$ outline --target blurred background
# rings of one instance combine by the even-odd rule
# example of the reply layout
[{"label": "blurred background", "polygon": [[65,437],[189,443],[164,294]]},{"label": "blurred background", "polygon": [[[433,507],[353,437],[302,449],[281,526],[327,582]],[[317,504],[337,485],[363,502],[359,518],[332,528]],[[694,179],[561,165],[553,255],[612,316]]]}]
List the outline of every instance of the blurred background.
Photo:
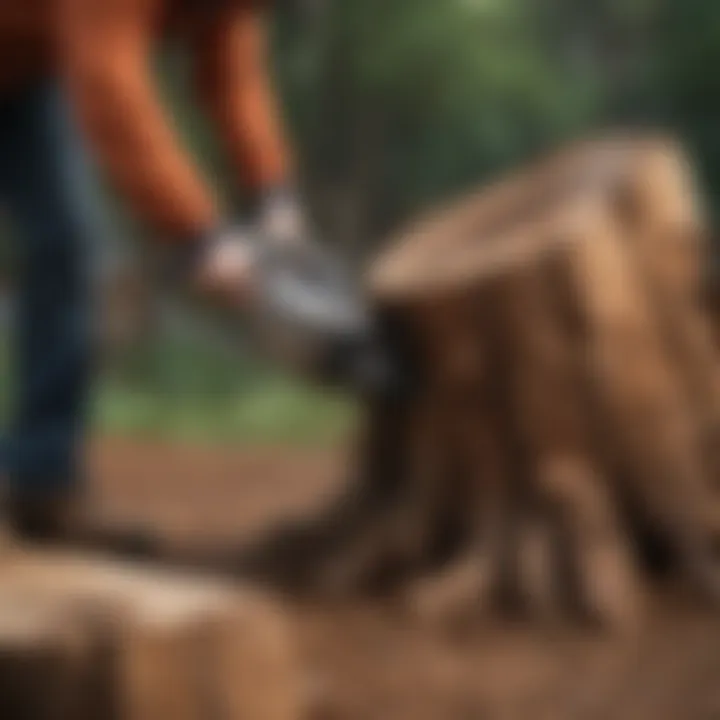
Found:
[{"label": "blurred background", "polygon": [[[294,0],[280,3],[274,18],[274,60],[289,129],[299,156],[304,191],[321,233],[359,266],[394,229],[422,209],[490,180],[497,174],[557,144],[607,126],[650,125],[675,131],[697,159],[711,209],[720,210],[720,4],[709,0]],[[250,442],[323,442],[344,432],[354,413],[346,398],[321,395],[271,371],[214,329],[212,323],[179,307],[153,277],[141,236],[109,195],[118,233],[98,248],[98,278],[105,302],[99,319],[107,334],[103,376],[94,411],[100,431],[184,440]],[[230,204],[242,208],[242,198],[234,197],[229,173],[189,97],[183,48],[169,45],[157,62],[157,72],[178,126]],[[13,259],[8,241],[12,227],[0,225],[0,386],[12,387],[7,337]],[[7,408],[13,397],[3,394],[0,404]]]}]

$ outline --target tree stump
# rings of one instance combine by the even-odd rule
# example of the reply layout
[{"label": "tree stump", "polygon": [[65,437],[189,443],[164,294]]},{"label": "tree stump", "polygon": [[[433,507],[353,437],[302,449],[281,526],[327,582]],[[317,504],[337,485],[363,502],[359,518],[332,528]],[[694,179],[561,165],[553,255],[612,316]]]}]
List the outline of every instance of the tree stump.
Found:
[{"label": "tree stump", "polygon": [[[324,517],[287,533],[255,556],[291,577],[294,586],[337,593],[410,580],[410,599],[428,613],[454,604],[522,609],[546,615],[571,614],[611,626],[634,618],[653,570],[664,569],[714,601],[720,600],[720,572],[714,556],[718,510],[720,391],[716,344],[701,293],[706,225],[686,157],[675,143],[664,138],[615,137],[577,145],[421,221],[392,240],[371,268],[367,282],[391,347],[413,382],[402,396],[368,399],[350,490]],[[280,547],[290,548],[292,560],[277,562]]]},{"label": "tree stump", "polygon": [[289,631],[281,611],[272,602],[256,594],[131,567],[73,557],[11,552],[0,557],[0,694],[3,716],[15,720],[95,720],[114,717],[130,720],[233,718],[268,720],[298,720],[302,715],[299,678]]}]

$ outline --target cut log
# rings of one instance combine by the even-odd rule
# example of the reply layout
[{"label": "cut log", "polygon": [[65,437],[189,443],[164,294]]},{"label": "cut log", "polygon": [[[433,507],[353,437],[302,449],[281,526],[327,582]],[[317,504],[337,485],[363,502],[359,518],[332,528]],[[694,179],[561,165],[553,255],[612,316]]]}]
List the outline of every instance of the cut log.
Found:
[{"label": "cut log", "polygon": [[683,390],[697,412],[698,430],[706,459],[716,480],[720,482],[720,374],[717,361],[717,346],[712,315],[703,306],[710,254],[707,244],[708,225],[688,161],[675,144],[648,147],[636,164],[625,191],[625,212],[621,214],[644,281],[657,309],[667,353],[680,374]]},{"label": "cut log", "polygon": [[0,692],[4,717],[33,720],[97,720],[102,717],[135,720],[228,718],[254,718],[270,720],[296,720],[303,717],[299,670],[293,655],[293,644],[283,611],[271,600],[251,592],[125,566],[73,557],[29,554],[12,551],[0,557]]},{"label": "cut log", "polygon": [[367,281],[390,346],[413,379],[406,394],[369,403],[360,443],[359,476],[341,505],[330,509],[321,526],[335,528],[309,557],[304,578],[310,588],[347,592],[365,587],[390,565],[395,583],[411,578],[411,602],[436,614],[439,597],[453,604],[497,606],[547,614],[572,614],[609,625],[624,625],[636,615],[660,547],[667,566],[715,601],[720,600],[720,570],[715,557],[720,397],[716,347],[700,291],[706,224],[687,162],[676,144],[663,138],[616,137],[575,146],[423,220],[393,239],[371,268]]}]

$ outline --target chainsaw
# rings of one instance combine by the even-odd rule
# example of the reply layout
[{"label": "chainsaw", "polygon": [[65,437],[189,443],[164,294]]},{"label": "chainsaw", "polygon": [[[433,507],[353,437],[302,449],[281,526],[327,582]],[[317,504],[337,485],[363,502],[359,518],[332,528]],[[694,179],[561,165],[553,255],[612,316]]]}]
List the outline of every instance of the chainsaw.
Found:
[{"label": "chainsaw", "polygon": [[256,296],[249,318],[251,331],[260,349],[273,361],[296,375],[323,385],[366,395],[389,395],[401,391],[408,379],[408,372],[404,372],[394,338],[372,308],[367,298],[341,261],[326,248],[316,243],[289,247],[259,242],[256,257]]}]

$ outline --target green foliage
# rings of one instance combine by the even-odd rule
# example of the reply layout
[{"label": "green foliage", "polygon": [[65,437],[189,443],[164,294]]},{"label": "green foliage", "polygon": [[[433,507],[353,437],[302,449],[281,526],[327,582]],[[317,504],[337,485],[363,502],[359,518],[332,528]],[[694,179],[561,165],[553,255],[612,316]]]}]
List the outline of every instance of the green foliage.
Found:
[{"label": "green foliage", "polygon": [[120,369],[106,376],[101,384],[95,411],[97,424],[103,432],[130,434],[207,442],[300,443],[329,441],[343,435],[352,424],[353,408],[346,398],[338,397],[301,385],[231,352],[202,344],[190,338],[161,337],[153,344],[136,350]]},{"label": "green foliage", "polygon": [[[120,369],[106,374],[99,379],[94,396],[93,419],[95,428],[102,434],[136,435],[186,442],[277,444],[312,444],[329,442],[344,436],[353,426],[355,410],[350,400],[302,385],[248,361],[239,361],[237,354],[202,345],[189,338],[178,340],[162,337],[150,346],[136,349]],[[0,331],[0,428],[9,414],[13,386],[8,338]]]},{"label": "green foliage", "polygon": [[682,3],[666,3],[658,34],[658,53],[660,58],[656,83],[665,100],[665,108],[668,119],[695,151],[695,155],[703,170],[717,211],[720,192],[720,79],[715,69],[720,61],[720,4],[703,0],[686,0]]},{"label": "green foliage", "polygon": [[[287,29],[280,18],[278,50],[287,104],[311,186],[317,190],[318,204],[328,201],[323,189],[342,187],[363,215],[365,244],[427,204],[478,182],[546,147],[592,127],[607,116],[616,92],[596,47],[601,44],[601,30],[622,28],[627,36],[648,17],[655,4],[646,0],[628,3],[610,0],[593,3],[592,23],[587,22],[587,3],[552,0],[530,3],[525,0],[392,0],[348,0],[324,3],[308,22]],[[585,58],[561,49],[586,49]]]}]

